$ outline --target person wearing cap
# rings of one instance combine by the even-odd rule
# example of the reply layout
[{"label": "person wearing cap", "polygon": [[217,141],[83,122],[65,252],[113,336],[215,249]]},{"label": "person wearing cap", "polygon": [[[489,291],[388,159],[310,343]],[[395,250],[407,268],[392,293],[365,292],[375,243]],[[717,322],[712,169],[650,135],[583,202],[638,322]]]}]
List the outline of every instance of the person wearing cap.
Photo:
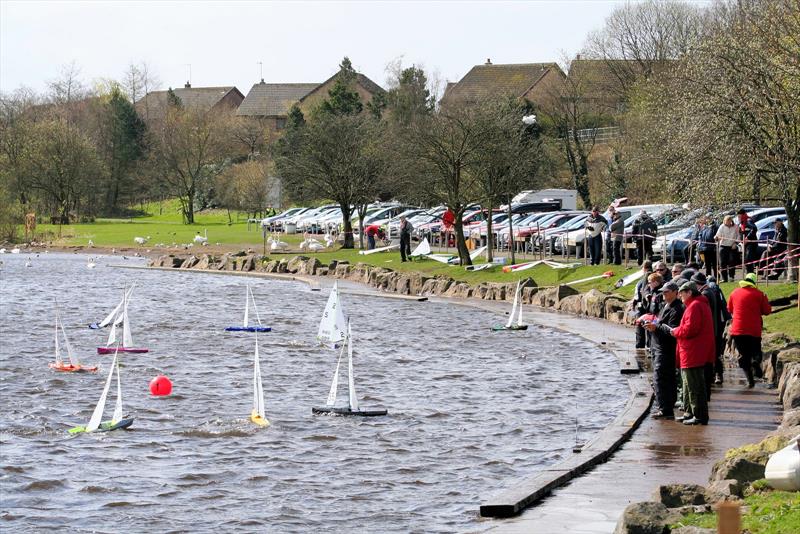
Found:
[{"label": "person wearing cap", "polygon": [[750,219],[746,210],[742,208],[737,213],[739,218],[738,233],[742,243],[745,265],[745,269],[747,273],[753,273],[755,269],[755,263],[759,257],[759,250],[756,225]]},{"label": "person wearing cap", "polygon": [[645,323],[645,328],[650,332],[656,409],[651,416],[655,418],[672,418],[677,395],[676,384],[676,339],[671,335],[670,330],[679,326],[684,310],[683,304],[678,297],[679,286],[673,282],[667,282],[659,290],[664,303],[658,315],[657,320]]},{"label": "person wearing cap", "polygon": [[588,232],[587,236],[590,261],[590,265],[601,265],[603,250],[603,234],[607,225],[606,219],[601,215],[597,206],[594,206],[590,215],[586,218],[585,227]]},{"label": "person wearing cap", "polygon": [[763,374],[761,367],[762,352],[761,347],[762,325],[762,316],[770,314],[772,310],[766,295],[757,288],[757,275],[749,272],[739,284],[740,287],[735,289],[729,297],[727,307],[732,316],[731,325],[729,331],[736,349],[739,354],[738,363],[745,373],[749,389],[755,386],[754,376],[760,378]]},{"label": "person wearing cap", "polygon": [[719,248],[719,253],[720,267],[719,272],[722,282],[725,283],[735,278],[736,264],[736,249],[735,249],[738,231],[734,223],[731,215],[726,215],[723,220],[723,224],[718,228],[714,238],[718,242]]},{"label": "person wearing cap", "polygon": [[698,272],[692,277],[691,281],[695,283],[701,294],[705,296],[709,304],[711,311],[714,336],[714,352],[715,356],[713,361],[708,362],[705,370],[707,397],[710,402],[713,383],[721,386],[723,377],[723,366],[722,355],[724,348],[723,338],[724,334],[725,320],[722,310],[723,305],[720,290],[715,284],[713,288],[708,281],[709,279],[702,273]]},{"label": "person wearing cap", "polygon": [[711,312],[706,297],[700,294],[694,282],[687,282],[679,287],[679,295],[685,307],[679,326],[670,331],[677,341],[677,354],[682,376],[684,408],[684,416],[676,419],[687,425],[708,424],[708,405],[705,382],[705,365],[714,359],[714,344]]}]

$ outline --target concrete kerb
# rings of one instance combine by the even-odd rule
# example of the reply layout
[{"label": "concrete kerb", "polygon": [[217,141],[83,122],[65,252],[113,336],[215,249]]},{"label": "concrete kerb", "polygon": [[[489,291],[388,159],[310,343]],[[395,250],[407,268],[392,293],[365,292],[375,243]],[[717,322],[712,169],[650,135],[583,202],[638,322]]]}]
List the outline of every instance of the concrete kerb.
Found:
[{"label": "concrete kerb", "polygon": [[[599,319],[568,315],[526,305],[526,315],[535,322],[579,336],[611,352],[618,359],[621,373],[626,375],[631,393],[623,411],[608,425],[584,446],[576,455],[536,473],[513,481],[507,488],[496,493],[480,504],[480,516],[502,518],[517,515],[527,507],[542,499],[553,490],[565,484],[608,459],[633,433],[647,415],[653,399],[653,393],[648,380],[639,374],[639,368],[634,349],[630,348],[630,329]],[[255,277],[304,282],[313,290],[320,290],[321,277],[273,273],[225,271],[212,271],[200,269],[178,269],[170,267],[111,265],[120,268],[200,273]],[[445,302],[499,312],[506,311],[507,303],[495,301],[478,301],[441,297],[428,299],[432,302]],[[378,291],[346,291],[352,294],[417,301],[425,301],[420,297],[399,295]],[[594,323],[595,328],[586,328],[587,323]]]}]

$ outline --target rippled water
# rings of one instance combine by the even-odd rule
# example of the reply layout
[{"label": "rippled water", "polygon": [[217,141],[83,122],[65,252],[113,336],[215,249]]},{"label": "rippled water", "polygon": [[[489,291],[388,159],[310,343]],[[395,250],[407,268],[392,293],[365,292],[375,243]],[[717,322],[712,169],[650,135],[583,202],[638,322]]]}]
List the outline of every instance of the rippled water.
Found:
[{"label": "rippled water", "polygon": [[[25,267],[26,256],[4,255],[0,283],[0,466],[0,528],[23,533],[57,527],[61,531],[203,531],[218,530],[296,532],[447,532],[484,529],[490,524],[476,522],[479,501],[508,482],[571,454],[577,416],[583,440],[604,426],[618,413],[628,395],[613,356],[570,334],[536,326],[523,333],[491,333],[488,326],[504,319],[489,312],[454,305],[343,295],[343,304],[352,321],[355,344],[356,385],[363,407],[388,407],[390,416],[375,418],[311,416],[311,405],[324,404],[337,354],[314,345],[314,337],[328,291],[312,292],[301,283],[213,275],[116,269],[122,258],[99,258],[97,269],[87,270],[85,256],[42,254]],[[150,354],[124,355],[122,377],[126,411],[136,417],[132,430],[73,436],[65,429],[87,422],[101,392],[111,358],[94,353],[107,334],[84,327],[101,318],[119,301],[124,283],[138,282],[129,308],[135,345],[151,347]],[[263,321],[275,330],[259,336],[267,416],[273,425],[257,429],[247,420],[252,404],[252,335],[228,334],[222,328],[240,322],[246,283],[252,285]],[[70,340],[85,363],[101,365],[98,374],[70,375],[47,369],[53,353],[52,324],[54,297],[59,299]],[[148,382],[162,372],[174,381],[173,395],[163,399],[148,395]],[[113,411],[113,388],[105,418]]]}]

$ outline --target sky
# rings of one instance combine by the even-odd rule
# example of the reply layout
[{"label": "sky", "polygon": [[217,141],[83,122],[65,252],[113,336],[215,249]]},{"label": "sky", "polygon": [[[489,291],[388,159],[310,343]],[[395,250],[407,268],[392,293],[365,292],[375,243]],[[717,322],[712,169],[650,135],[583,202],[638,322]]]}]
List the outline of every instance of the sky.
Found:
[{"label": "sky", "polygon": [[623,2],[610,0],[510,1],[226,1],[71,1],[0,0],[0,91],[9,92],[23,85],[41,93],[72,61],[80,70],[80,78],[88,85],[99,79],[121,79],[128,65],[145,61],[157,76],[161,88],[180,87],[190,78],[194,87],[235,85],[244,95],[262,76],[267,83],[322,82],[335,73],[343,56],[348,56],[357,70],[386,88],[388,65],[399,60],[405,66],[423,66],[430,77],[442,82],[459,80],[473,66],[489,59],[495,64],[560,61],[579,52],[589,31],[601,28],[605,18]]}]

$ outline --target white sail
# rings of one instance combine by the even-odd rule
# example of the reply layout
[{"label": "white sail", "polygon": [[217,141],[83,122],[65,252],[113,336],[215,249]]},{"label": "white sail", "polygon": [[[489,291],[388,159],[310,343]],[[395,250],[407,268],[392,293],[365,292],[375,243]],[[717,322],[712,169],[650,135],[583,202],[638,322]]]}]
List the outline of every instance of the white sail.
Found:
[{"label": "white sail", "polygon": [[338,358],[329,393],[326,403],[330,407],[334,406],[336,400],[338,388],[339,376],[339,370],[342,357],[344,353],[346,344],[343,344],[340,351]]},{"label": "white sail", "polygon": [[516,312],[517,312],[519,293],[519,288],[520,284],[518,280],[517,288],[516,288],[514,300],[512,309],[509,315],[509,318],[506,324],[506,328],[510,328],[514,321]]},{"label": "white sail", "polygon": [[56,363],[60,365],[62,362],[62,358],[59,341],[59,317],[57,304],[56,303],[55,314],[55,330],[54,334],[55,350],[55,359]]},{"label": "white sail", "polygon": [[123,312],[123,322],[122,326],[123,330],[123,337],[122,346],[128,348],[133,347],[133,342],[131,334],[129,317],[128,314],[128,295],[126,294],[124,299]]},{"label": "white sail", "polygon": [[110,368],[108,377],[102,393],[89,422],[86,428],[86,432],[91,432],[97,430],[101,422],[107,396],[110,388],[111,382],[117,363],[117,353],[115,352],[114,359]]},{"label": "white sail", "polygon": [[431,248],[426,236],[409,255],[412,257],[423,256],[427,255],[431,253]]},{"label": "white sail", "polygon": [[248,285],[246,293],[246,304],[244,313],[243,324],[244,327],[247,327],[249,323],[249,311],[250,293],[250,289]]},{"label": "white sail", "polygon": [[[257,320],[258,326],[262,326],[262,325],[256,304],[255,298],[251,288],[248,285],[249,296],[252,301],[254,313],[256,314],[256,318]],[[247,324],[244,325],[247,326]]]},{"label": "white sail", "polygon": [[517,293],[514,299],[519,301],[518,309],[517,326],[523,326],[522,318],[522,314],[523,306],[521,300],[521,295],[522,289],[518,281]]},{"label": "white sail", "polygon": [[108,339],[106,345],[106,346],[110,346],[114,344],[116,341],[116,333],[117,323],[115,322],[111,326]]},{"label": "white sail", "polygon": [[266,420],[264,403],[263,390],[260,367],[260,359],[257,339],[256,337],[254,364],[254,392],[253,411],[259,416]]},{"label": "white sail", "polygon": [[117,394],[115,408],[111,421],[112,425],[118,423],[122,419],[123,415],[122,394],[121,383],[121,379],[119,365],[119,361],[117,360],[115,365],[116,369],[117,379]]},{"label": "white sail", "polygon": [[[67,352],[69,360],[72,366],[77,367],[81,366],[79,359],[75,356],[70,343],[68,339],[62,322],[59,316],[58,321],[58,326],[61,330],[64,337],[64,342]],[[57,362],[61,361],[60,353],[57,358]]]},{"label": "white sail", "polygon": [[[123,306],[124,298],[123,298],[110,314],[108,314],[101,323],[97,324],[99,328],[103,328],[109,325],[113,319],[116,325],[119,325],[123,321],[123,316],[121,312]],[[127,296],[129,298],[133,290],[135,283],[124,292],[124,297]]]},{"label": "white sail", "polygon": [[338,283],[335,282],[326,305],[320,324],[317,339],[321,342],[334,344],[342,341],[345,337],[346,323],[342,307],[339,298]]},{"label": "white sail", "polygon": [[347,330],[347,341],[346,341],[348,349],[348,377],[349,399],[349,405],[351,410],[356,411],[359,409],[354,383],[353,366],[352,332],[348,321]]}]

